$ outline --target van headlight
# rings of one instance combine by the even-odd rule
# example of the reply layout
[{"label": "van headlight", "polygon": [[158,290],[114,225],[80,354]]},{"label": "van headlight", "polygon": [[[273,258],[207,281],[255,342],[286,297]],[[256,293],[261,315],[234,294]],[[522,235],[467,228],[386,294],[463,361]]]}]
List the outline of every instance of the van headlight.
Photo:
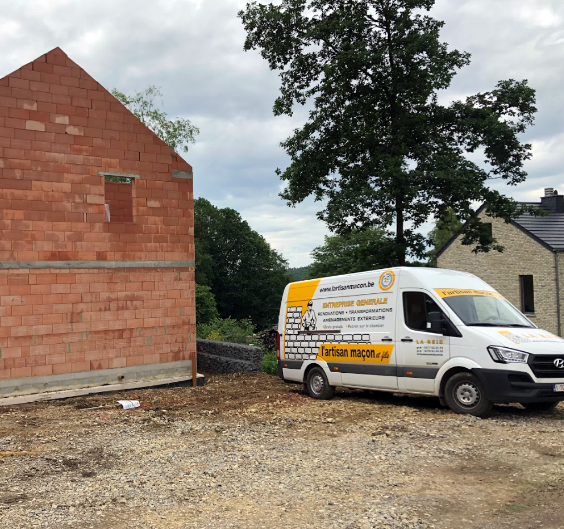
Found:
[{"label": "van headlight", "polygon": [[493,361],[499,363],[528,363],[529,353],[508,348],[504,347],[496,346],[488,346],[487,348],[490,355]]}]

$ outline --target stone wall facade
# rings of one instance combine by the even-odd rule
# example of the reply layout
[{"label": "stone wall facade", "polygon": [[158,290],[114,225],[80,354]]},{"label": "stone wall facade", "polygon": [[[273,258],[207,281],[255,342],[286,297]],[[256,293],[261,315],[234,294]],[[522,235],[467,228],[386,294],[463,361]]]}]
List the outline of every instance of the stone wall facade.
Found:
[{"label": "stone wall facade", "polygon": [[[196,347],[192,168],[95,80],[57,48],[0,80],[0,393],[3,379],[14,389],[14,380],[38,377],[83,373],[91,379],[93,371],[120,370],[120,380],[139,366],[164,365],[185,362],[188,371]],[[107,176],[129,175],[130,179],[119,182],[106,181]],[[72,376],[75,385],[80,383],[80,376]]]},{"label": "stone wall facade", "polygon": [[492,222],[492,234],[505,249],[502,253],[493,250],[487,253],[476,254],[472,252],[473,246],[461,245],[461,236],[457,237],[437,258],[438,267],[469,272],[479,277],[496,289],[521,311],[522,308],[519,275],[533,275],[535,315],[526,315],[539,327],[555,334],[559,333],[556,284],[556,265],[555,256],[559,257],[560,299],[564,300],[564,275],[563,270],[564,260],[562,254],[556,254],[514,225],[506,223],[503,220],[487,217],[483,211],[480,216],[484,222]]}]

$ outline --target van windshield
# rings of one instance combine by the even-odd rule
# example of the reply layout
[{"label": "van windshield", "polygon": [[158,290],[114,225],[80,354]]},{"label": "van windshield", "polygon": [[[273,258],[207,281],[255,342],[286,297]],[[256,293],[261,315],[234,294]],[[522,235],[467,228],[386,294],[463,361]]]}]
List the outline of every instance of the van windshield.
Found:
[{"label": "van windshield", "polygon": [[483,326],[522,327],[533,328],[532,323],[505,300],[501,298],[477,295],[462,295],[458,296],[450,296],[442,299],[467,326]]}]

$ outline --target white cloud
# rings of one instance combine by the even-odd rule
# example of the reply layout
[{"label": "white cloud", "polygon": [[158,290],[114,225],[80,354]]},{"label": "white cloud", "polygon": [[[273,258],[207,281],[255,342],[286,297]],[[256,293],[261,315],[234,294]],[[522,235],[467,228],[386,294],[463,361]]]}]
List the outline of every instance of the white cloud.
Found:
[{"label": "white cloud", "polygon": [[525,24],[535,27],[539,27],[544,29],[548,28],[559,27],[562,23],[562,18],[559,13],[554,10],[550,5],[539,6],[539,3],[533,3],[529,2],[528,4],[519,5],[515,11],[516,16]]}]

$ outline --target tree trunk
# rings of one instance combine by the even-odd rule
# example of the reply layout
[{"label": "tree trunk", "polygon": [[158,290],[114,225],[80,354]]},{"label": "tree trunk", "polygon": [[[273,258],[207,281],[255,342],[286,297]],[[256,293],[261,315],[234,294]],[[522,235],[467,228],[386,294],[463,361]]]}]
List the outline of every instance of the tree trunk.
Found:
[{"label": "tree trunk", "polygon": [[397,252],[398,266],[405,266],[406,262],[405,250],[404,227],[403,203],[402,198],[398,196],[396,200],[396,234]]}]

